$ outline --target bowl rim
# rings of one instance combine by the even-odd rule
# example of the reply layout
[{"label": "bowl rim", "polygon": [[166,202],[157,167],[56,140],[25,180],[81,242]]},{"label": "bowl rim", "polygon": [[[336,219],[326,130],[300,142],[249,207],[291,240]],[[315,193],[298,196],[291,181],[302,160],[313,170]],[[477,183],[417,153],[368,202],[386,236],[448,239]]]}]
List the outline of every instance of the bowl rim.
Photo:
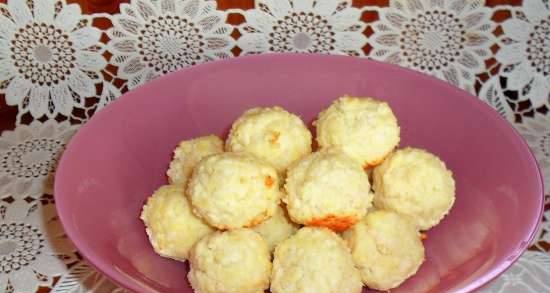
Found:
[{"label": "bowl rim", "polygon": [[533,240],[540,226],[544,210],[544,184],[539,164],[525,140],[513,126],[490,106],[477,97],[466,91],[437,78],[418,71],[397,65],[379,61],[348,56],[313,53],[308,54],[296,53],[262,53],[264,54],[242,56],[199,64],[168,73],[124,93],[100,111],[94,114],[91,119],[82,125],[68,143],[59,161],[55,175],[54,188],[55,207],[60,221],[66,234],[73,243],[79,252],[88,263],[107,278],[122,288],[135,292],[142,292],[144,288],[152,288],[140,284],[113,267],[105,260],[97,254],[90,250],[86,250],[86,244],[76,236],[77,232],[69,223],[69,216],[63,212],[66,208],[63,199],[65,194],[61,178],[66,171],[68,156],[64,155],[72,153],[74,142],[87,133],[87,129],[103,117],[113,111],[111,105],[122,103],[137,92],[145,91],[149,88],[153,88],[163,80],[184,71],[190,73],[198,69],[203,70],[209,67],[230,66],[236,63],[251,62],[264,62],[271,59],[290,59],[294,58],[303,59],[355,59],[355,62],[363,62],[365,67],[370,64],[396,71],[403,71],[420,79],[426,79],[433,83],[438,83],[448,91],[460,92],[460,96],[469,101],[470,107],[474,107],[481,112],[506,125],[511,131],[516,140],[520,142],[522,148],[527,151],[530,165],[535,166],[538,175],[536,179],[538,192],[540,196],[537,221],[530,223],[529,232],[529,239],[511,254],[501,263],[491,269],[467,285],[455,291],[457,293],[473,292],[496,278],[514,264],[525,251]]}]

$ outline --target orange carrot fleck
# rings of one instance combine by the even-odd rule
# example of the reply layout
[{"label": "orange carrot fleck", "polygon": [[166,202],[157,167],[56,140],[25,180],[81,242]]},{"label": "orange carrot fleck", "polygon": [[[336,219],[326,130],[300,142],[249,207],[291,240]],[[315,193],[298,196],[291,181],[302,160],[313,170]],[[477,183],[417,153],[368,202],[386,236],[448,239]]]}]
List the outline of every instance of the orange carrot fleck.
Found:
[{"label": "orange carrot fleck", "polygon": [[307,227],[308,226],[321,227],[326,227],[336,232],[342,232],[346,230],[357,222],[355,218],[351,216],[342,216],[328,215],[321,218],[314,218],[305,223]]},{"label": "orange carrot fleck", "polygon": [[273,185],[274,182],[272,177],[270,176],[266,176],[265,180],[264,181],[265,186],[269,188]]},{"label": "orange carrot fleck", "polygon": [[368,169],[376,167],[378,165],[383,162],[383,159],[379,159],[377,160],[376,160],[368,162],[369,161],[364,162],[363,167],[363,168],[366,172]]},{"label": "orange carrot fleck", "polygon": [[366,162],[363,166],[364,171],[368,171],[368,168],[369,170],[371,166],[367,163]]},{"label": "orange carrot fleck", "polygon": [[427,239],[428,238],[427,234],[423,233],[420,233],[420,238],[422,241]]},{"label": "orange carrot fleck", "polygon": [[272,134],[269,140],[269,141],[271,144],[275,144],[277,141],[280,135],[280,133],[278,132],[272,132]]}]

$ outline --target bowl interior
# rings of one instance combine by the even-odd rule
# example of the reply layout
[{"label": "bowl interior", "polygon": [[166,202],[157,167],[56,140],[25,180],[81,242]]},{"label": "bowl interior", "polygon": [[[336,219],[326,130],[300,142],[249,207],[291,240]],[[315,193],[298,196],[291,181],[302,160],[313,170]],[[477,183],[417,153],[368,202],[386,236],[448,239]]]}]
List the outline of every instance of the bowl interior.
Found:
[{"label": "bowl interior", "polygon": [[511,264],[527,246],[539,220],[542,206],[542,183],[536,164],[526,145],[511,127],[489,107],[468,94],[430,77],[394,66],[356,58],[318,55],[277,55],[273,54],[233,59],[228,61],[209,63],[167,75],[126,94],[98,113],[73,138],[62,159],[56,177],[55,191],[58,211],[67,233],[88,260],[117,283],[136,292],[192,292],[186,279],[187,265],[157,256],[148,243],[142,222],[138,218],[144,200],[158,187],[166,182],[165,172],[173,149],[180,140],[208,134],[224,135],[234,119],[247,109],[254,106],[279,105],[299,115],[308,123],[335,98],[342,95],[372,96],[389,102],[400,123],[402,135],[401,145],[425,148],[441,157],[453,172],[457,183],[457,198],[454,208],[441,224],[429,231],[425,242],[427,259],[418,273],[394,292],[467,292],[487,282]]}]

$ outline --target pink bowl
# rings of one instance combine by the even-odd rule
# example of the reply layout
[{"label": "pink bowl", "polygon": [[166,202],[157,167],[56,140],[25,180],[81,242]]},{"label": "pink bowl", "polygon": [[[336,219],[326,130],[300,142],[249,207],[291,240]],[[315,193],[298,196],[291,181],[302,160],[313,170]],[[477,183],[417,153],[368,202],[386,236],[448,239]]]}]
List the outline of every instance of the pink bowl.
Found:
[{"label": "pink bowl", "polygon": [[427,259],[418,273],[393,292],[468,292],[483,285],[509,267],[527,247],[540,221],[543,205],[543,190],[541,177],[535,159],[522,139],[507,122],[488,106],[469,94],[433,78],[399,67],[356,58],[319,55],[270,54],[209,63],[167,75],[126,94],[97,114],[75,135],[64,154],[57,171],[55,191],[58,213],[67,233],[84,256],[98,269],[121,286],[136,292],[192,292],[186,279],[187,265],[157,256],[148,243],[142,222],[138,218],[144,200],[159,186],[166,182],[165,173],[173,149],[179,140],[212,133],[223,135],[231,124],[245,109],[255,106],[279,105],[299,115],[307,122],[311,122],[319,111],[340,95],[374,96],[389,102],[399,120],[402,131],[402,146],[413,146],[425,148],[440,156],[454,173],[457,184],[457,198],[454,208],[441,224],[429,231],[425,242]]}]

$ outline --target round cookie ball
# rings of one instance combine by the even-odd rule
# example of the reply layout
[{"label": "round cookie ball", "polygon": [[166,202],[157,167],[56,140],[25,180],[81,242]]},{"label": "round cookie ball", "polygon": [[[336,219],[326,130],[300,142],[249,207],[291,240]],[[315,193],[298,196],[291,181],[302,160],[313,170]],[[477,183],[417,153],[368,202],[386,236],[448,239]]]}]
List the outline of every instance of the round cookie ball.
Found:
[{"label": "round cookie ball", "polygon": [[419,229],[426,230],[438,224],[443,217],[450,211],[455,199],[455,183],[452,173],[438,157],[422,149],[410,148],[394,151],[382,164],[375,168],[373,174],[374,204],[377,208],[394,211],[411,217]]},{"label": "round cookie ball", "polygon": [[284,207],[279,206],[273,216],[260,224],[254,227],[253,229],[262,236],[268,245],[271,253],[279,243],[288,238],[296,232],[299,228],[299,226],[291,221],[288,216]]},{"label": "round cookie ball", "polygon": [[396,119],[389,105],[385,102],[370,98],[362,98],[345,96],[338,99],[334,102],[326,109],[319,114],[318,118],[314,123],[316,130],[317,142],[321,148],[336,146],[341,147],[346,154],[359,162],[365,169],[378,164],[398,145],[400,138],[400,129]]},{"label": "round cookie ball", "polygon": [[279,180],[277,172],[270,164],[247,153],[235,153],[229,152],[210,156],[202,160],[195,168],[187,187],[187,192],[196,214],[203,218],[207,223],[219,229],[234,229],[244,227],[253,227],[273,215],[280,201],[281,192],[279,188]]},{"label": "round cookie ball", "polygon": [[190,270],[188,274],[188,279],[195,292],[206,293],[260,293],[269,287],[270,276],[272,265],[270,259],[270,255],[267,245],[260,235],[249,229],[238,229],[224,232],[218,231],[206,236],[196,243],[190,254]]},{"label": "round cookie ball", "polygon": [[355,267],[349,249],[341,238],[329,229],[323,228],[303,227],[295,234],[277,246],[274,255],[271,289],[271,293],[304,293],[308,292],[325,293],[357,293],[362,291],[362,285],[359,272]]},{"label": "round cookie ball", "polygon": [[424,260],[424,248],[419,234],[414,225],[405,218],[393,212],[378,210],[367,214],[365,218],[346,231],[343,236],[352,252],[353,259],[360,272],[363,283],[372,289],[381,290],[388,290],[396,287],[416,272]]},{"label": "round cookie ball", "polygon": [[218,136],[212,135],[200,137],[194,139],[181,141],[175,149],[173,159],[171,162],[167,171],[168,180],[170,184],[180,184],[185,185],[191,175],[193,169],[198,162],[206,156],[223,152],[223,141]]},{"label": "round cookie ball", "polygon": [[368,177],[359,164],[342,152],[336,149],[325,149],[307,156],[292,166],[288,171],[285,185],[286,193],[283,197],[283,201],[287,204],[288,213],[293,221],[308,226],[320,226],[327,227],[337,232],[345,230],[362,218],[371,205],[372,199]]},{"label": "round cookie ball", "polygon": [[270,108],[253,108],[248,110],[233,123],[230,133],[226,142],[226,149],[229,151],[241,151],[248,152],[272,164],[279,172],[283,172],[290,164],[311,152],[312,135],[303,122],[299,117],[279,107],[272,107]]},{"label": "round cookie ball", "polygon": [[174,185],[165,185],[156,190],[143,207],[141,217],[146,227],[146,232],[155,251],[162,256],[182,261],[186,260],[190,249],[196,241],[214,230],[192,213],[190,205],[184,194],[184,190],[182,186]]}]

